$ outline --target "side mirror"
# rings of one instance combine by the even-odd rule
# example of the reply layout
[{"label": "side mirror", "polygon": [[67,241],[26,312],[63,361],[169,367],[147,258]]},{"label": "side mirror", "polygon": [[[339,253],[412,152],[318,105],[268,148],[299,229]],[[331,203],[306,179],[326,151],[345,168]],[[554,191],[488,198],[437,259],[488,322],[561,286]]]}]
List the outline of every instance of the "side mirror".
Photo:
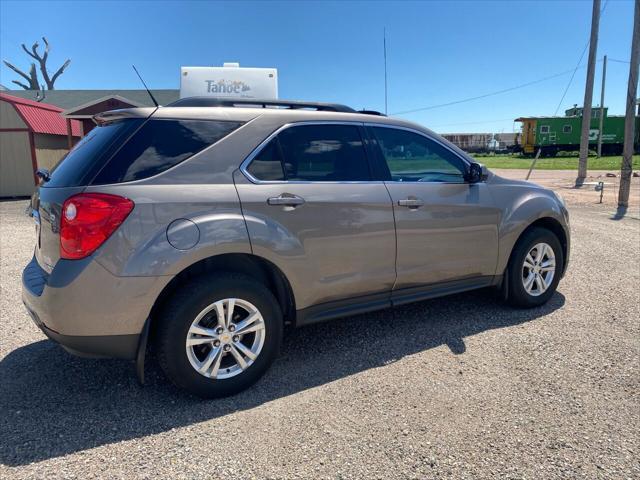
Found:
[{"label": "side mirror", "polygon": [[471,163],[467,172],[465,180],[469,183],[476,183],[484,181],[488,178],[488,170],[483,164],[475,163]]}]

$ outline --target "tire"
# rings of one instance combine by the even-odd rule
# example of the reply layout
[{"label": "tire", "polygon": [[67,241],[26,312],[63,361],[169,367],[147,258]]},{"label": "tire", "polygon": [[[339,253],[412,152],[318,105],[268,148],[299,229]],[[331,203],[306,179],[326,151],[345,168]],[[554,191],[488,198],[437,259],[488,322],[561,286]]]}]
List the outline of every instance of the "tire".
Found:
[{"label": "tire", "polygon": [[[169,379],[178,387],[203,398],[217,398],[235,394],[249,387],[261,378],[277,355],[282,341],[283,319],[280,307],[273,295],[264,285],[244,275],[231,273],[216,273],[197,277],[179,289],[166,303],[157,320],[156,342],[159,364]],[[220,316],[226,322],[229,305],[233,305],[234,319],[226,326],[221,323]],[[244,362],[244,369],[237,357],[238,353]],[[188,347],[187,341],[194,343]],[[249,354],[256,357],[251,360]]]},{"label": "tire", "polygon": [[[523,308],[530,308],[542,305],[548,301],[554,293],[561,277],[564,263],[563,252],[560,242],[554,233],[544,228],[536,227],[525,232],[516,244],[512,252],[508,267],[508,302],[513,306]],[[552,277],[548,276],[551,256],[553,257],[554,268]],[[528,268],[525,264],[526,259],[528,265],[533,265],[534,268]],[[535,258],[543,252],[543,258]],[[547,247],[535,248],[540,245],[545,245]],[[534,259],[533,264],[529,260]]]}]

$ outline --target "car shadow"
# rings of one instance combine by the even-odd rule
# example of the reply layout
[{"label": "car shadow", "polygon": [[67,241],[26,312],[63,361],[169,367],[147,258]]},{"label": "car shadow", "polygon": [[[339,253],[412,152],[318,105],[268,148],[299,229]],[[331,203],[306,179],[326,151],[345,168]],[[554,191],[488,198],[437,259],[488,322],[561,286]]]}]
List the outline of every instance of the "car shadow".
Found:
[{"label": "car shadow", "polygon": [[373,368],[390,364],[406,356],[444,345],[455,355],[465,355],[465,338],[488,330],[513,326],[538,319],[563,306],[566,298],[558,291],[545,306],[520,311],[504,306],[492,291],[481,290],[356,316],[290,331],[285,338],[280,356],[262,380],[248,390],[230,398],[206,401],[187,395],[171,385],[151,361],[147,371],[147,385],[138,385],[131,363],[125,361],[81,359],[68,354],[52,342],[41,341],[16,349],[0,361],[0,463],[10,466],[22,465],[89,449],[103,445],[147,436],[219,417],[250,408]]}]

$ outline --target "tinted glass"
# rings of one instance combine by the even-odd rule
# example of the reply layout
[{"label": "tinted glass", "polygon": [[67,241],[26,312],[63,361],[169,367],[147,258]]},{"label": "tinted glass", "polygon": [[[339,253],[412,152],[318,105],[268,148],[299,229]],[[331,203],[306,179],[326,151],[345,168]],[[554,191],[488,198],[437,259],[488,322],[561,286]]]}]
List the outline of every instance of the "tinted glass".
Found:
[{"label": "tinted glass", "polygon": [[402,182],[464,182],[465,164],[458,156],[438,143],[423,136],[404,130],[389,128],[374,127],[373,129],[390,172],[392,180]]},{"label": "tinted glass", "polygon": [[284,172],[283,172],[281,155],[277,139],[274,139],[268,143],[252,161],[247,170],[252,176],[259,180],[269,181],[285,180]]},{"label": "tinted glass", "polygon": [[104,163],[130,134],[141,124],[143,120],[132,119],[113,123],[93,128],[90,132],[77,143],[74,147],[54,168],[51,173],[51,179],[42,186],[48,187],[64,187],[87,185],[101,168]]},{"label": "tinted glass", "polygon": [[361,136],[357,126],[343,125],[308,125],[288,128],[279,134],[278,137],[284,158],[286,180],[319,181],[365,181],[371,178]]},{"label": "tinted glass", "polygon": [[376,136],[385,160],[390,171],[392,180],[397,181],[442,182],[464,182],[465,164],[458,156],[440,144],[421,135],[404,130],[389,128],[374,127],[373,130]]},{"label": "tinted glass", "polygon": [[174,120],[154,119],[146,122],[135,134],[111,159],[94,180],[94,184],[116,183],[143,179],[157,174],[181,162],[221,139],[240,126],[239,122],[231,122],[200,120]]}]

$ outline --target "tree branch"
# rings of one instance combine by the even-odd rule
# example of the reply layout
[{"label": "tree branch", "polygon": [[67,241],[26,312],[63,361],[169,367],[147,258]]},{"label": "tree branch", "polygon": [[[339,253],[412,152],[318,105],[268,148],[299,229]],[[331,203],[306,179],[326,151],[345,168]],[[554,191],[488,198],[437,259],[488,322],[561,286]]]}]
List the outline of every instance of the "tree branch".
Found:
[{"label": "tree branch", "polygon": [[27,80],[30,80],[30,77],[25,73],[7,61],[5,59],[3,62],[6,66],[14,71]]},{"label": "tree branch", "polygon": [[12,83],[14,83],[20,86],[24,89],[26,90],[30,90],[30,88],[29,86],[24,84],[19,81],[15,80],[12,80]]},{"label": "tree branch", "polygon": [[[55,81],[66,69],[72,60],[67,59],[63,65],[50,77],[46,64],[51,47],[46,37],[41,37],[44,44],[44,51],[41,56],[38,50],[40,45],[37,41],[32,45],[31,49],[27,48],[25,44],[21,44],[22,49],[32,58],[38,62],[42,76],[46,85],[49,90],[53,90]],[[28,74],[6,61],[3,61],[6,65],[28,81],[30,86],[29,89],[38,90],[42,87],[39,84],[35,63],[32,63]],[[25,84],[19,84],[24,87]]]},{"label": "tree branch", "polygon": [[28,49],[24,43],[22,44],[21,45],[22,49],[30,56],[36,60],[39,60],[39,57],[34,49],[38,46],[37,41],[32,48],[33,48],[33,53]]},{"label": "tree branch", "polygon": [[42,37],[42,39],[45,45],[44,54],[42,58],[43,62],[45,62],[46,63],[50,49],[50,46],[46,38],[44,37]]},{"label": "tree branch", "polygon": [[49,87],[50,91],[54,89],[54,84],[57,79],[65,70],[71,62],[71,60],[67,59],[63,65],[57,70],[51,78],[51,84]]}]

